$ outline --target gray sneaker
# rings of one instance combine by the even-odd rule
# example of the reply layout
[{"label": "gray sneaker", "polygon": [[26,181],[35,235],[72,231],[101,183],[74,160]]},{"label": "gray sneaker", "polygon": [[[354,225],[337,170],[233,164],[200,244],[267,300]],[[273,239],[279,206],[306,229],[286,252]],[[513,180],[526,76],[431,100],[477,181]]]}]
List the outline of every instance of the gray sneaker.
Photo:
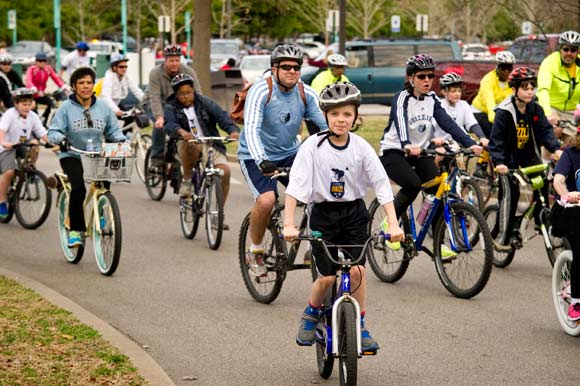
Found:
[{"label": "gray sneaker", "polygon": [[180,196],[184,198],[188,198],[192,196],[193,188],[191,181],[185,180],[183,180],[180,186],[179,193]]},{"label": "gray sneaker", "polygon": [[304,313],[300,321],[300,322],[296,339],[297,344],[301,346],[311,346],[315,343],[316,335],[316,327],[319,321],[319,317],[305,313]]}]

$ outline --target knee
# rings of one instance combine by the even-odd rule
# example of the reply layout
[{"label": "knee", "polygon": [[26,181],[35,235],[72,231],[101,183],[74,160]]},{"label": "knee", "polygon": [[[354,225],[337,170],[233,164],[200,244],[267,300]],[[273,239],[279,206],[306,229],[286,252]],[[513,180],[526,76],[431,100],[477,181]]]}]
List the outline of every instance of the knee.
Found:
[{"label": "knee", "polygon": [[218,164],[217,167],[223,171],[223,177],[225,181],[229,182],[230,177],[231,173],[229,165],[225,164]]},{"label": "knee", "polygon": [[334,284],[335,280],[336,277],[333,275],[329,276],[324,276],[317,278],[317,281],[321,287],[325,289],[329,288]]},{"label": "knee", "polygon": [[275,193],[270,191],[262,194],[257,198],[255,206],[257,208],[270,211],[274,206],[275,202]]},{"label": "knee", "polygon": [[364,266],[360,265],[357,265],[352,267],[350,272],[352,281],[357,283],[366,278],[366,271]]},{"label": "knee", "polygon": [[12,180],[15,174],[15,170],[13,169],[9,169],[11,170],[7,170],[2,176],[5,176],[9,181]]}]

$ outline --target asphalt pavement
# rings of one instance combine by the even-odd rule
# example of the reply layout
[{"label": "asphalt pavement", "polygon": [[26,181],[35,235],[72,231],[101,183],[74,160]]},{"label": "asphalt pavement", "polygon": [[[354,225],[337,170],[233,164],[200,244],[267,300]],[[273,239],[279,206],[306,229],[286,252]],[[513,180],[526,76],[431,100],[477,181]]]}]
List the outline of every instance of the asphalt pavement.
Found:
[{"label": "asphalt pavement", "polygon": [[[82,262],[76,265],[66,263],[58,242],[55,207],[44,225],[35,231],[24,230],[14,219],[9,225],[0,225],[0,267],[28,276],[67,297],[108,323],[147,350],[177,385],[241,385],[264,386],[338,385],[337,367],[329,381],[318,377],[314,349],[297,346],[294,341],[298,320],[307,302],[310,284],[309,271],[290,272],[278,299],[270,305],[257,304],[248,294],[242,281],[238,260],[238,232],[242,219],[252,205],[252,199],[236,164],[232,163],[232,190],[226,209],[226,221],[230,226],[218,251],[209,250],[203,228],[193,241],[183,238],[179,226],[177,197],[169,192],[162,202],[149,200],[143,185],[135,179],[132,184],[113,184],[113,191],[120,205],[123,224],[123,250],[119,268],[111,278],[98,274],[90,240]],[[565,335],[557,322],[551,298],[551,269],[540,239],[534,239],[521,250],[507,269],[494,269],[487,287],[476,298],[469,300],[456,299],[443,288],[429,258],[423,253],[412,261],[407,274],[396,284],[381,283],[369,270],[367,325],[381,346],[378,356],[362,358],[359,363],[359,385],[578,385],[579,340]],[[48,173],[58,168],[56,155],[43,150],[38,168]]]}]

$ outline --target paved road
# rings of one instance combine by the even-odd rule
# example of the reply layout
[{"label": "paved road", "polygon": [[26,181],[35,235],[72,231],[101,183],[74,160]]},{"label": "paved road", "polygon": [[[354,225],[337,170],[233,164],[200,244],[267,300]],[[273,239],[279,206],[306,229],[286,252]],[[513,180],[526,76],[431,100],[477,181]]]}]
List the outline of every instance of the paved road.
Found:
[{"label": "paved road", "polygon": [[[105,320],[140,344],[149,346],[151,354],[178,385],[285,385],[338,384],[337,369],[329,381],[322,380],[317,374],[314,349],[297,347],[294,340],[297,322],[308,296],[309,276],[307,271],[291,272],[279,298],[271,305],[256,304],[247,293],[240,276],[237,258],[237,230],[252,201],[244,184],[234,184],[227,208],[227,221],[231,227],[219,251],[209,251],[204,233],[192,241],[182,238],[179,227],[176,197],[169,194],[163,202],[150,202],[142,185],[137,182],[113,186],[123,215],[124,246],[120,267],[114,277],[106,278],[98,273],[90,246],[78,266],[69,264],[62,257],[58,243],[54,207],[47,222],[37,231],[26,231],[14,222],[1,226],[0,266],[26,274],[65,295]],[[539,240],[533,240],[507,270],[494,270],[487,288],[477,298],[467,301],[454,298],[440,284],[432,264],[424,254],[413,261],[406,276],[395,285],[381,283],[370,273],[368,324],[382,348],[378,356],[363,358],[360,363],[360,385],[577,385],[580,343],[560,330],[552,307],[549,264]],[[39,168],[48,171],[58,168],[54,154],[43,152]],[[235,181],[242,181],[238,167],[233,163]],[[187,376],[196,377],[196,381],[184,381]]]}]

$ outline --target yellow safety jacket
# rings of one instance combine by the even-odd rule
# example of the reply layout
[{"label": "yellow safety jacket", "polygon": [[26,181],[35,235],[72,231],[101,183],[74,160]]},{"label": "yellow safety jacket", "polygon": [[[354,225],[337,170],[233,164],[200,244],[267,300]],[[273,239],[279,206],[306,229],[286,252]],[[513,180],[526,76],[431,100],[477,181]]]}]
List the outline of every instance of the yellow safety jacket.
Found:
[{"label": "yellow safety jacket", "polygon": [[574,110],[580,101],[580,57],[576,57],[576,73],[573,79],[561,62],[560,51],[555,51],[543,60],[540,66],[538,76],[538,89],[537,96],[540,104],[544,110],[546,116],[552,115],[552,107],[559,110],[565,111]]},{"label": "yellow safety jacket", "polygon": [[482,112],[487,114],[489,122],[493,123],[495,116],[495,112],[494,110],[497,105],[512,94],[512,89],[509,87],[502,88],[496,70],[494,69],[488,73],[481,79],[478,93],[472,103],[473,106]]},{"label": "yellow safety jacket", "polygon": [[339,78],[334,76],[329,68],[322,72],[317,75],[312,82],[311,86],[316,92],[318,94],[327,86],[331,84],[339,81],[344,82],[350,80],[344,74]]}]

